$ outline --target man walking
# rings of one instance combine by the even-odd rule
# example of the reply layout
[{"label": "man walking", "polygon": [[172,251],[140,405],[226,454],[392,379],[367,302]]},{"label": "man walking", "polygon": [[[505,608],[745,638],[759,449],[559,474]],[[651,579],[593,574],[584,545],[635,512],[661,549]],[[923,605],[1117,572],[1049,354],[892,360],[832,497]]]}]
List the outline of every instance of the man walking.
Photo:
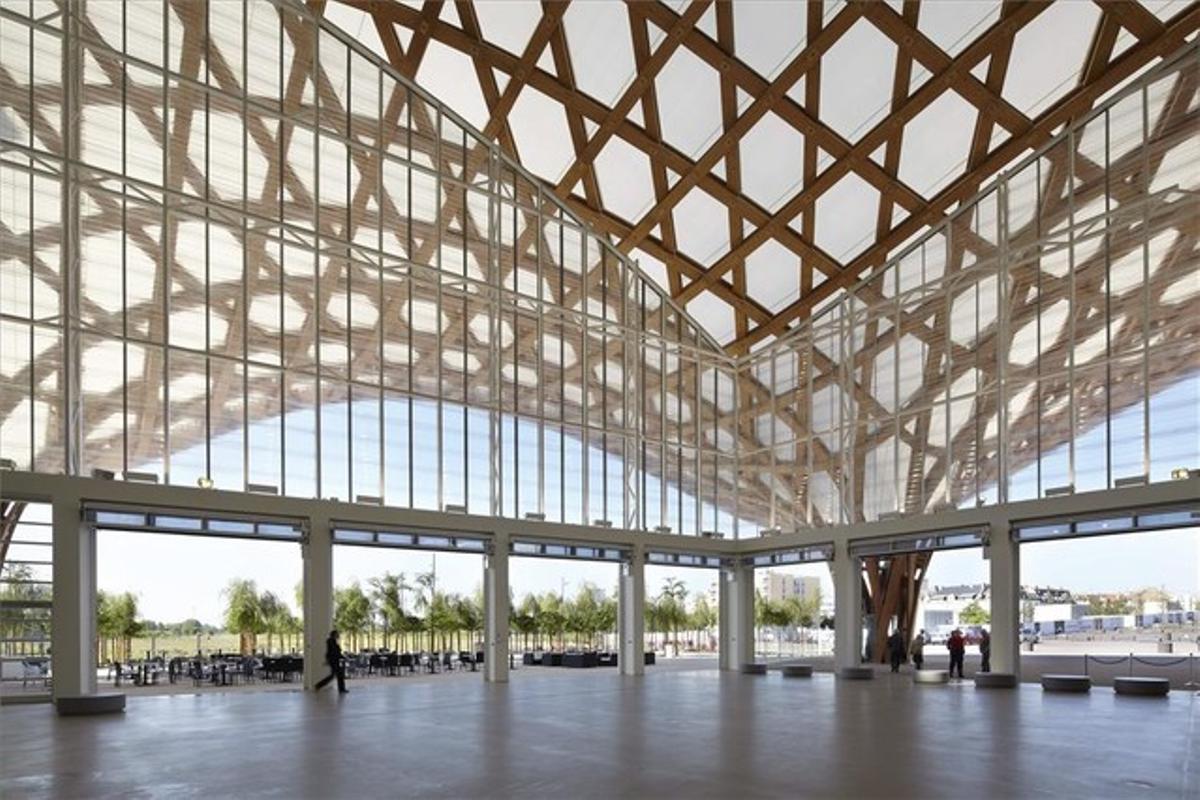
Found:
[{"label": "man walking", "polygon": [[339,634],[337,630],[332,629],[326,641],[326,648],[325,659],[331,669],[331,674],[317,682],[314,690],[321,690],[336,677],[340,694],[349,692],[345,687],[345,678],[342,660],[342,652],[339,642]]}]

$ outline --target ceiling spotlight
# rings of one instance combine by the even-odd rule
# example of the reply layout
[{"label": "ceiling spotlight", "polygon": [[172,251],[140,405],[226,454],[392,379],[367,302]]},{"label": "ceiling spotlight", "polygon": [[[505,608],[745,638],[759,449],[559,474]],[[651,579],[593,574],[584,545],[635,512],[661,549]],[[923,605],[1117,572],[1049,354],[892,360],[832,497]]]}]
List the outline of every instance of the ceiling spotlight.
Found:
[{"label": "ceiling spotlight", "polygon": [[1200,470],[1192,470],[1186,467],[1182,467],[1171,470],[1171,478],[1174,480],[1187,480],[1190,478],[1200,476]]},{"label": "ceiling spotlight", "polygon": [[204,476],[197,479],[197,486],[202,489],[212,489],[214,484],[212,478],[207,476]]}]

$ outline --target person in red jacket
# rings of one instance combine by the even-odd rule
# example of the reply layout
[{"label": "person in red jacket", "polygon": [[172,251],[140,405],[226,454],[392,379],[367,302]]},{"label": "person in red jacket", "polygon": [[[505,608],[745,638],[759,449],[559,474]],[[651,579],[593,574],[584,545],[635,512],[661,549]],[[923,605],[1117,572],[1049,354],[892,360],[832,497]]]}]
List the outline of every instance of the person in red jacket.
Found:
[{"label": "person in red jacket", "polygon": [[949,672],[952,678],[955,674],[956,667],[958,677],[963,679],[963,667],[965,648],[965,640],[960,629],[954,629],[948,639],[947,646],[949,653],[950,662]]}]

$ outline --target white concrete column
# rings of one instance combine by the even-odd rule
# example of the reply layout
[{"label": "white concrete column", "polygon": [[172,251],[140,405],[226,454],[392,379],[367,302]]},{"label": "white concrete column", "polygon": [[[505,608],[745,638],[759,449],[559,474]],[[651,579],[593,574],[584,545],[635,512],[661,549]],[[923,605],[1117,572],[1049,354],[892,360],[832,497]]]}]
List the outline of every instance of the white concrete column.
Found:
[{"label": "white concrete column", "polygon": [[52,506],[53,597],[52,602],[52,665],[54,698],[91,694],[97,691],[96,670],[95,606],[96,591],[95,531],[83,522],[81,502],[78,497],[55,497]]},{"label": "white concrete column", "polygon": [[503,683],[509,680],[509,625],[510,605],[509,582],[509,537],[507,533],[497,533],[491,543],[491,550],[484,557],[484,598],[485,638],[484,679],[488,682]]},{"label": "white concrete column", "polygon": [[308,521],[307,541],[302,545],[303,562],[304,672],[304,687],[308,690],[314,689],[315,683],[327,674],[325,663],[325,641],[333,624],[333,603],[332,534],[330,520],[326,517],[313,516]]},{"label": "white concrete column", "polygon": [[739,563],[721,567],[718,587],[719,617],[719,665],[722,670],[740,671],[742,665],[754,661],[754,599],[753,568]]},{"label": "white concrete column", "polygon": [[1013,673],[1019,676],[1020,658],[1019,638],[1021,617],[1019,579],[1019,544],[1013,540],[1008,523],[991,525],[988,550],[990,573],[991,665],[993,672]]},{"label": "white concrete column", "polygon": [[834,566],[835,614],[835,663],[838,668],[859,666],[862,659],[862,594],[861,559],[850,555],[846,542],[841,542],[836,546]]},{"label": "white concrete column", "polygon": [[622,563],[620,567],[618,601],[618,631],[619,649],[618,662],[621,673],[625,675],[644,675],[645,645],[644,639],[645,627],[645,583],[644,576],[645,556],[644,547],[639,544],[633,546],[628,560]]}]

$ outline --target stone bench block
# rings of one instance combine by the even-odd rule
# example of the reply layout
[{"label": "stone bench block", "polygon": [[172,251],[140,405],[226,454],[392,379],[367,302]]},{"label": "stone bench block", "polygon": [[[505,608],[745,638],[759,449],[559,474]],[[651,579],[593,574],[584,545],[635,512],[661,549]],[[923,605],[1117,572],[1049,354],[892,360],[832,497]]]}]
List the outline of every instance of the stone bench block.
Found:
[{"label": "stone bench block", "polygon": [[767,672],[767,665],[764,663],[752,663],[743,664],[741,667],[742,674],[751,675],[765,675]]},{"label": "stone bench block", "polygon": [[1091,678],[1085,675],[1049,674],[1045,674],[1040,677],[1043,690],[1051,692],[1085,693],[1091,689]]},{"label": "stone bench block", "polygon": [[945,670],[927,669],[920,669],[913,672],[913,680],[915,684],[930,685],[946,684],[949,683],[949,672]]},{"label": "stone bench block", "polygon": [[872,680],[875,676],[875,671],[872,667],[866,666],[860,666],[856,667],[843,667],[838,672],[839,677],[846,680]]},{"label": "stone bench block", "polygon": [[804,664],[802,665],[786,665],[782,667],[782,673],[785,678],[803,678],[812,677],[814,670],[813,665]]},{"label": "stone bench block", "polygon": [[1016,688],[1018,684],[1017,676],[1012,673],[991,672],[987,673],[977,673],[974,678],[976,688]]},{"label": "stone bench block", "polygon": [[1170,690],[1170,681],[1165,678],[1143,677],[1116,677],[1114,681],[1114,689],[1117,694],[1129,696],[1142,696],[1163,697],[1167,696]]},{"label": "stone bench block", "polygon": [[126,696],[122,693],[98,693],[90,695],[58,697],[55,701],[57,713],[64,716],[91,715],[124,712]]}]

